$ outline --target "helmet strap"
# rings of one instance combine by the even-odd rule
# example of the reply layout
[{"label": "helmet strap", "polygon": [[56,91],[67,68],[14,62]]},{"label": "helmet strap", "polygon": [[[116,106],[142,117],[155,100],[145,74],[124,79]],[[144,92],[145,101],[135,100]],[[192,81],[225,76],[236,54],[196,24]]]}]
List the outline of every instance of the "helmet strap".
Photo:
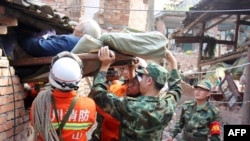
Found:
[{"label": "helmet strap", "polygon": [[72,89],[77,90],[79,89],[79,86],[76,85],[80,82],[78,82],[75,84],[70,83],[69,85],[69,83],[61,82],[58,81],[54,79],[54,81],[62,87],[64,87],[62,88],[68,87]]}]

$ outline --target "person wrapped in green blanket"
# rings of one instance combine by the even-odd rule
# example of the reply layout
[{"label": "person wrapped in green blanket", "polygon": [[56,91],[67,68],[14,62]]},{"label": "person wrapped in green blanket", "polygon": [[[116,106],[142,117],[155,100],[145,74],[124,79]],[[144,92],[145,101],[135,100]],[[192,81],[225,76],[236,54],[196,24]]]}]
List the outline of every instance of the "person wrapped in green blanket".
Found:
[{"label": "person wrapped in green blanket", "polygon": [[[83,36],[72,50],[72,52],[78,54],[83,53],[96,52],[103,46],[109,46],[110,49],[119,53],[127,55],[139,57],[145,59],[160,59],[164,58],[165,52],[168,42],[167,38],[161,33],[157,31],[147,32],[140,31],[132,28],[127,27],[122,30],[122,32],[116,33],[108,32],[110,33],[105,33],[100,36],[100,38],[96,39],[90,36],[86,35]],[[89,61],[85,62],[85,66],[92,66],[90,67],[85,67],[89,69],[84,73],[94,72],[97,71],[100,66],[100,62],[97,60]]]}]

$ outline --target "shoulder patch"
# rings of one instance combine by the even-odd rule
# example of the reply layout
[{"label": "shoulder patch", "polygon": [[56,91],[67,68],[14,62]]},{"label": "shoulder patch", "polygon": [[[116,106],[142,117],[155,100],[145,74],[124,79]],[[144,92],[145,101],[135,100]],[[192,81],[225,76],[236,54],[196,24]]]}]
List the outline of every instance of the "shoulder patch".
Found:
[{"label": "shoulder patch", "polygon": [[215,106],[212,104],[210,104],[210,107],[213,112],[213,113],[218,114],[219,114],[219,109]]}]

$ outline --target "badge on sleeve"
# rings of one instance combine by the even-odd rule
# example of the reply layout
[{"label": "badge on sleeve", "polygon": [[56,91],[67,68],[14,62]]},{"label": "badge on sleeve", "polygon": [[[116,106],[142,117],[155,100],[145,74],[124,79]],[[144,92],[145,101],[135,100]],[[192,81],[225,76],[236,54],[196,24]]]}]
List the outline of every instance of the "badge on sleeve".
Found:
[{"label": "badge on sleeve", "polygon": [[220,133],[220,122],[216,121],[215,121],[211,123],[210,126],[210,134],[213,135],[219,135]]}]

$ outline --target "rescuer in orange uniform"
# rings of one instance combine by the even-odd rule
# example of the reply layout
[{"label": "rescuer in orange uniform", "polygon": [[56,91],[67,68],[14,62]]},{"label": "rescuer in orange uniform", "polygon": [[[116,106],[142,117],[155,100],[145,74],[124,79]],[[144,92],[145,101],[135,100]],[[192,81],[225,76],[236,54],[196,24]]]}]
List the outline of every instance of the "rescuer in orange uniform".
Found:
[{"label": "rescuer in orange uniform", "polygon": [[[134,65],[129,65],[122,68],[121,72],[124,82],[125,83],[119,83],[119,82],[114,84],[109,87],[109,91],[110,91],[117,96],[124,97],[122,96],[129,97],[136,97],[140,95],[140,91],[139,82],[135,73],[136,68],[146,68],[147,64],[147,62],[143,59],[138,57],[134,59],[136,60]],[[92,134],[90,141],[115,141],[119,140],[117,137],[119,131],[120,125],[120,121],[119,121],[115,118],[114,118],[99,107],[97,105],[97,113],[98,111],[97,122],[98,123],[97,127]],[[113,80],[116,81],[121,81],[119,80]]]},{"label": "rescuer in orange uniform", "polygon": [[109,86],[109,90],[113,93],[118,96],[124,96],[126,95],[134,97],[137,95],[131,95],[128,93],[126,93],[127,88],[130,80],[131,80],[136,76],[135,73],[135,69],[139,67],[145,67],[147,66],[147,62],[143,59],[138,57],[136,57],[134,63],[134,64],[129,65],[121,67],[120,69],[121,71],[121,76],[120,80],[113,80],[111,85]]},{"label": "rescuer in orange uniform", "polygon": [[33,102],[30,115],[31,117],[31,124],[34,128],[36,141],[38,137],[41,141],[53,141],[51,140],[60,141],[87,141],[86,133],[91,127],[94,124],[96,116],[96,106],[94,101],[90,98],[81,96],[76,92],[79,87],[82,76],[82,61],[74,54],[66,51],[60,53],[52,59],[50,72],[49,75],[49,83],[50,85],[41,90]]}]

